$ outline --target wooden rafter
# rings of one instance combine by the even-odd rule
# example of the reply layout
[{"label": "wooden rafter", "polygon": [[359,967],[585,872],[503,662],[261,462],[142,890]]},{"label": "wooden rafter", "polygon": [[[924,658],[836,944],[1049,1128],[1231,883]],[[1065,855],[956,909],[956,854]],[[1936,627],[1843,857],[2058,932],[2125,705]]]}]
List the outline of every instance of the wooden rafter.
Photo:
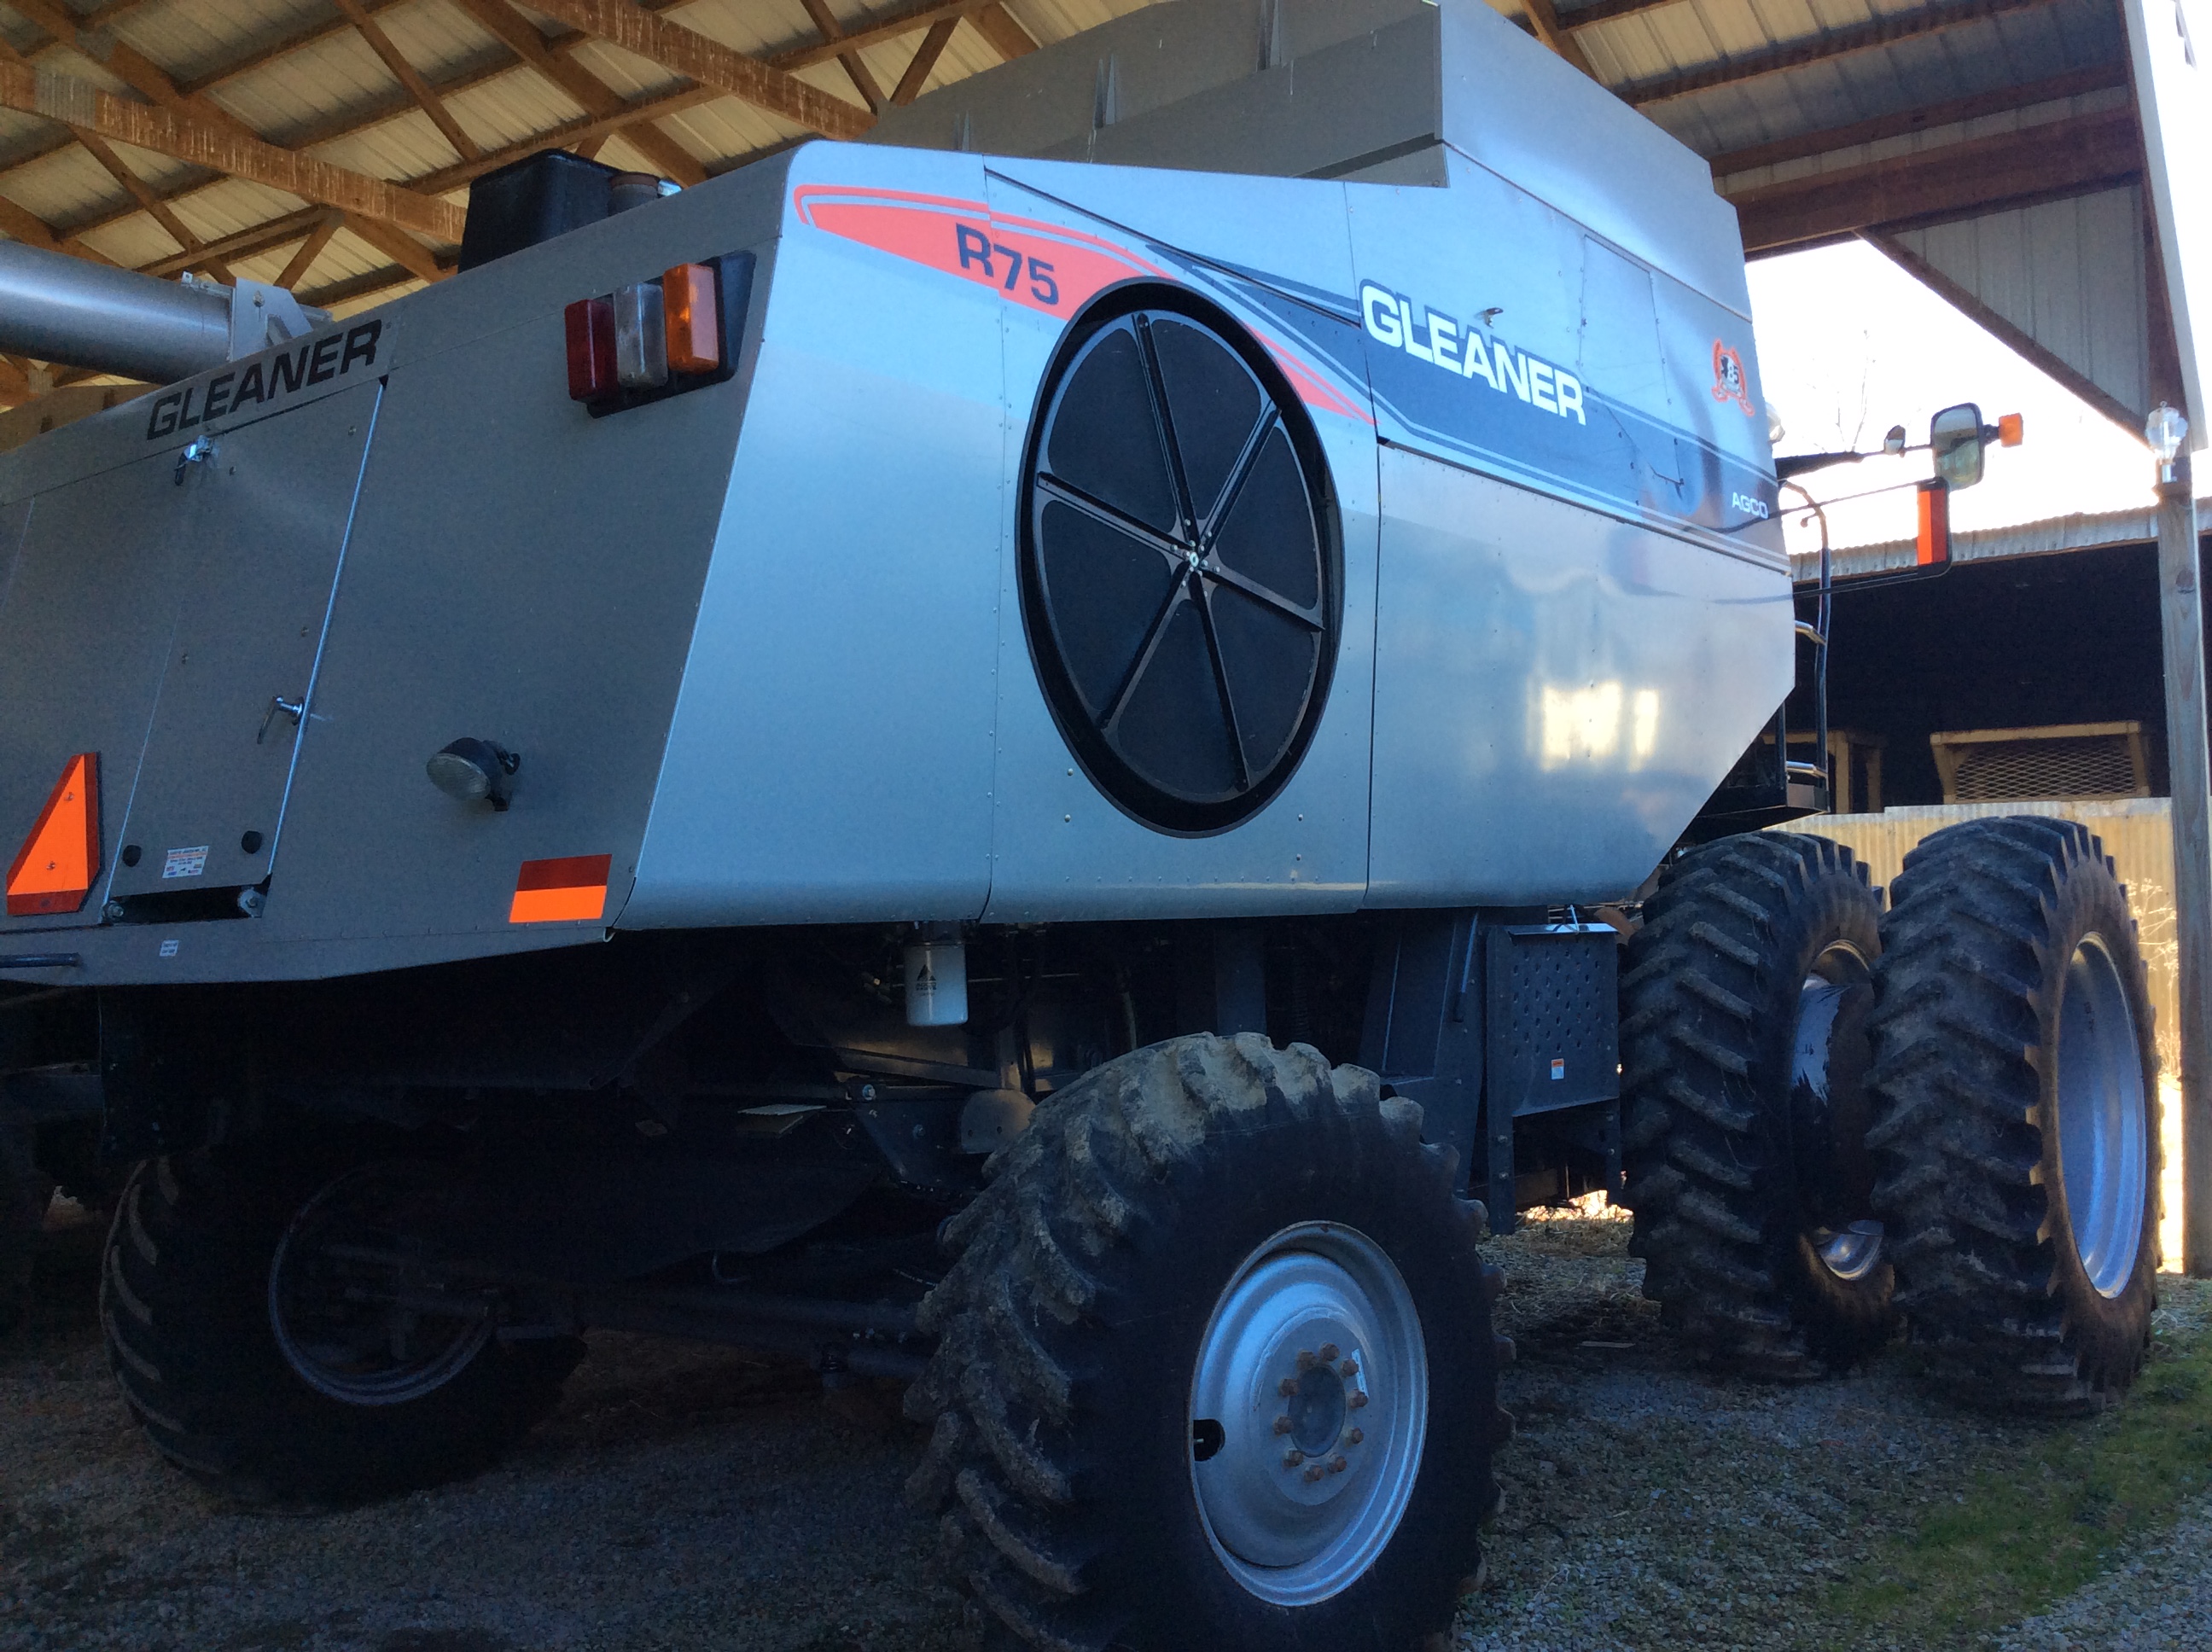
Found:
[{"label": "wooden rafter", "polygon": [[[605,117],[622,113],[628,106],[623,95],[567,55],[555,50],[534,24],[507,0],[456,0],[462,9],[517,55],[518,58],[576,100],[591,117]],[[648,157],[662,174],[687,187],[705,180],[707,172],[695,156],[648,119],[641,118],[629,125],[583,140],[595,145],[618,133]]]},{"label": "wooden rafter", "polygon": [[1559,57],[1594,79],[1598,78],[1590,63],[1550,0],[1519,0],[1524,14],[1536,38]]},{"label": "wooden rafter", "polygon": [[274,284],[288,288],[295,288],[343,225],[343,215],[326,212],[288,261]]},{"label": "wooden rafter", "polygon": [[889,14],[862,27],[845,30],[838,43],[799,46],[775,54],[766,61],[787,73],[830,60],[848,50],[863,50],[934,27],[938,22],[979,15],[999,5],[1000,0],[926,0]]},{"label": "wooden rafter", "polygon": [[1863,237],[1869,244],[2033,364],[2134,435],[2142,430],[2146,410],[2130,408],[2024,330],[1908,248],[1893,234],[1874,231]]},{"label": "wooden rafter", "polygon": [[1733,193],[1747,253],[1768,252],[1880,229],[1902,228],[2115,185],[2139,178],[2142,166],[2139,130],[2133,109],[2124,108],[2032,125],[2021,130]]},{"label": "wooden rafter", "polygon": [[82,21],[56,0],[7,0],[11,7],[61,44],[75,49],[118,77],[151,103],[169,112],[209,128],[259,143],[259,135],[219,105],[180,88],[165,70],[125,42],[105,33],[84,27]]},{"label": "wooden rafter", "polygon": [[459,240],[463,214],[453,205],[392,183],[202,121],[197,116],[125,100],[82,82],[0,62],[0,106],[97,132],[100,137],[258,184],[448,243]]},{"label": "wooden rafter", "polygon": [[1814,131],[1711,156],[1713,175],[1718,178],[1966,121],[2127,85],[2129,70],[2124,59],[2115,59],[2037,82],[1910,108],[1841,126]]},{"label": "wooden rafter", "polygon": [[439,95],[357,0],[333,0],[341,12],[464,161],[474,159],[483,153]]},{"label": "wooden rafter", "polygon": [[562,148],[628,132],[641,123],[673,115],[722,95],[715,88],[694,85],[661,96],[640,100],[613,113],[570,121],[466,162],[460,162],[410,181],[411,188],[434,195],[459,188],[483,173],[545,149]]},{"label": "wooden rafter", "polygon": [[96,132],[80,127],[71,128],[77,141],[174,240],[184,254],[201,260],[199,267],[219,280],[228,282],[233,278],[222,259],[208,254],[202,241],[127,164],[108,143]]},{"label": "wooden rafter", "polygon": [[1723,62],[1615,87],[1615,93],[1632,106],[1640,106],[1951,29],[1996,16],[2051,4],[2054,0],[1951,0],[1949,3],[1881,16],[1860,24],[1755,51]]},{"label": "wooden rafter", "polygon": [[694,30],[665,21],[630,0],[536,0],[536,8],[576,28],[702,85],[714,88],[810,131],[836,138],[857,138],[873,121],[869,112],[819,90],[779,67],[752,58]]},{"label": "wooden rafter", "polygon": [[138,266],[139,272],[164,276],[178,274],[188,269],[204,267],[205,258],[211,256],[228,262],[253,257],[299,240],[325,217],[333,216],[328,209],[310,206],[205,243],[198,253],[174,253]]},{"label": "wooden rafter", "polygon": [[1007,61],[1038,50],[1038,43],[1003,4],[996,3],[986,5],[971,15],[975,27],[1000,54],[1001,58]]},{"label": "wooden rafter", "polygon": [[958,17],[944,18],[932,24],[891,95],[892,104],[902,106],[911,104],[921,93],[961,21]]},{"label": "wooden rafter", "polygon": [[[872,112],[879,113],[886,105],[886,96],[857,51],[841,52],[837,59]],[[825,42],[834,44],[843,39],[843,27],[825,0],[802,0],[802,4]]]},{"label": "wooden rafter", "polygon": [[1592,3],[1577,6],[1559,14],[1559,25],[1569,30],[1577,30],[1680,3],[1683,0],[1592,0]]}]

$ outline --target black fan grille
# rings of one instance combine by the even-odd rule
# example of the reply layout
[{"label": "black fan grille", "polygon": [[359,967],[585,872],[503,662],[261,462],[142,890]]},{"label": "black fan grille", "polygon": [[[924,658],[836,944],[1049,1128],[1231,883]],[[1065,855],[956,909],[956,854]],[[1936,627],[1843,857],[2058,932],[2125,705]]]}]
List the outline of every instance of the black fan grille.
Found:
[{"label": "black fan grille", "polygon": [[1317,446],[1303,410],[1265,361],[1194,314],[1155,306],[1116,315],[1085,334],[1050,380],[1025,478],[1023,591],[1031,647],[1056,720],[1091,777],[1127,811],[1163,830],[1205,833],[1231,826],[1263,805],[1295,769],[1322,707],[1336,650],[1340,557]]}]

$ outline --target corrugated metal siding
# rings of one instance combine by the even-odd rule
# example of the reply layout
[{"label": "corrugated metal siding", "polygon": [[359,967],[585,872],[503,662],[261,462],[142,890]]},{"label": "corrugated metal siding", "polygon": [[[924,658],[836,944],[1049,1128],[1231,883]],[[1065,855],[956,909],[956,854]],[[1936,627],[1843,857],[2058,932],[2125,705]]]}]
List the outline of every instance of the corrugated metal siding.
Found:
[{"label": "corrugated metal siding", "polygon": [[[2103,0],[2057,1],[1650,105],[1644,112],[1701,154],[1713,155],[2010,85],[2047,78],[2082,65],[2124,58],[2125,44],[2118,10]],[[1685,0],[1680,3],[1592,26],[1576,35],[1606,83],[1622,88],[1816,37],[1872,20],[1926,9],[1910,0]]]},{"label": "corrugated metal siding", "polygon": [[2127,889],[2147,968],[2161,1063],[2169,1072],[2179,1070],[2177,944],[2172,893],[2172,859],[2170,802],[2165,799],[2139,799],[2103,802],[2014,802],[1906,807],[1875,814],[1815,817],[1774,829],[1824,836],[1846,846],[1868,865],[1872,881],[1885,887],[1899,875],[1906,856],[1927,835],[1965,820],[2001,816],[2036,815],[2077,820],[2098,835]]},{"label": "corrugated metal siding", "polygon": [[[2133,186],[1989,214],[1972,220],[1900,234],[1897,240],[2128,408],[2138,413],[2148,409],[2148,316],[2143,222],[2140,189]],[[2105,94],[2107,100],[2124,100],[2124,92]]]},{"label": "corrugated metal siding", "polygon": [[[1962,532],[1954,536],[1952,558],[1954,562],[2002,559],[2148,543],[2158,535],[2155,514],[2147,512],[2077,514],[2010,527]],[[1831,577],[1840,578],[1915,567],[1917,544],[1910,539],[1842,548],[1831,552]],[[1792,579],[1810,581],[1818,578],[1818,551],[1791,553]]]}]

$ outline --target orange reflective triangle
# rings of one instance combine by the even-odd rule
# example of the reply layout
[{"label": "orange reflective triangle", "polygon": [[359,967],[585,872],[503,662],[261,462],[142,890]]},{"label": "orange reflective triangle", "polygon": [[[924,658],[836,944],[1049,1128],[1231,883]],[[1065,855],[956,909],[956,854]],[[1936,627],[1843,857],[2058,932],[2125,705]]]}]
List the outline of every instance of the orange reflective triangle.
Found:
[{"label": "orange reflective triangle", "polygon": [[72,913],[81,908],[101,867],[98,802],[97,753],[85,753],[71,757],[9,871],[5,888],[5,910],[9,916]]}]

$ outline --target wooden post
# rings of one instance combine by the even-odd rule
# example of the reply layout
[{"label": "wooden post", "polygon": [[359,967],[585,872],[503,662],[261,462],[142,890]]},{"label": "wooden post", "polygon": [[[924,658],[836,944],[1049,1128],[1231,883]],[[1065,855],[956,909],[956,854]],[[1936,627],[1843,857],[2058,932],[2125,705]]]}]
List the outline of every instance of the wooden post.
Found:
[{"label": "wooden post", "polygon": [[2184,1268],[2193,1278],[2212,1277],[2212,1095],[2208,1095],[2208,1060],[2212,1060],[2212,773],[2208,773],[2206,687],[2198,531],[2187,453],[2176,455],[2173,481],[2160,484],[2159,562],[2174,866],[2173,897],[2178,942],[2178,1002],[2184,1149]]}]

